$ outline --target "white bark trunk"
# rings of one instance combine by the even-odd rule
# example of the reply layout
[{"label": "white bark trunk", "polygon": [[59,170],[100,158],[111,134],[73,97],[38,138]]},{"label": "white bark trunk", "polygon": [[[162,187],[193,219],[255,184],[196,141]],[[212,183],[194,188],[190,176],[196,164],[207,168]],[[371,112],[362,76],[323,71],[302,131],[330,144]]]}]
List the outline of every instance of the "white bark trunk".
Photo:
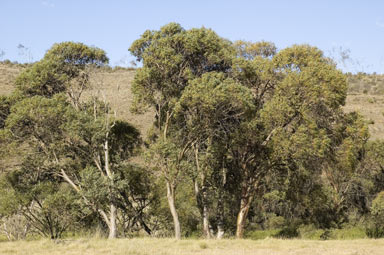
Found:
[{"label": "white bark trunk", "polygon": [[181,239],[181,229],[177,211],[176,212],[175,201],[174,192],[174,188],[168,180],[167,183],[167,197],[169,206],[173,219],[174,224],[175,238],[179,240]]},{"label": "white bark trunk", "polygon": [[116,217],[117,215],[116,209],[115,205],[111,204],[110,207],[110,219],[109,230],[109,234],[108,238],[111,239],[113,239],[117,237]]},{"label": "white bark trunk", "polygon": [[208,210],[206,205],[204,203],[203,208],[203,232],[206,238],[210,239],[211,238],[212,238],[210,229],[209,216]]},{"label": "white bark trunk", "polygon": [[[113,202],[114,198],[112,196],[110,197],[111,201],[110,206],[109,227],[109,234],[108,239],[113,239],[117,237],[117,230],[116,223],[117,213],[117,209],[114,203]],[[109,132],[107,132],[106,135],[104,145],[104,159],[105,163],[104,167],[108,178],[111,183],[111,187],[115,186],[114,185],[114,181],[112,172],[110,168],[109,155],[109,144],[108,140],[109,136]]]},{"label": "white bark trunk", "polygon": [[224,228],[220,225],[218,225],[217,237],[215,238],[220,239],[222,239],[223,238],[225,233]]},{"label": "white bark trunk", "polygon": [[218,204],[218,216],[217,233],[217,239],[222,239],[224,235],[225,232],[224,227],[224,208],[222,194],[219,195]]}]

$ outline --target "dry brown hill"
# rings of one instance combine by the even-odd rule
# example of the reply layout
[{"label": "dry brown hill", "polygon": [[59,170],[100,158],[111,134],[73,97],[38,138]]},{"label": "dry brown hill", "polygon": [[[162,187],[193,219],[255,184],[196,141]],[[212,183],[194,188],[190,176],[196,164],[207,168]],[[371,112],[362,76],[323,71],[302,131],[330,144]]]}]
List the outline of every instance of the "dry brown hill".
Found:
[{"label": "dry brown hill", "polygon": [[101,98],[105,97],[107,102],[109,102],[113,110],[116,111],[117,117],[125,120],[136,126],[144,136],[152,125],[153,121],[154,113],[150,111],[143,114],[132,114],[130,111],[130,107],[132,103],[131,84],[134,77],[135,71],[127,69],[119,69],[115,70],[102,70],[92,74],[90,81],[91,81],[91,91],[86,92],[84,96],[95,95]]},{"label": "dry brown hill", "polygon": [[20,65],[6,64],[0,62],[0,95],[7,95],[11,93],[13,89],[13,85],[14,81],[17,76],[21,71],[23,69]]},{"label": "dry brown hill", "polygon": [[[127,120],[139,128],[144,135],[151,126],[153,119],[153,113],[149,112],[142,115],[135,115],[130,113],[129,109],[132,102],[131,85],[135,71],[127,69],[118,68],[114,69],[104,69],[94,73],[91,78],[92,90],[88,91],[85,96],[94,95],[106,98],[116,112],[118,117]],[[352,111],[359,111],[368,121],[371,134],[371,139],[384,139],[384,75],[379,75],[358,74],[348,76],[349,86],[349,92],[345,109],[347,112]],[[7,95],[11,93],[13,89],[13,83],[16,77],[24,67],[20,65],[0,63],[0,95]]]}]

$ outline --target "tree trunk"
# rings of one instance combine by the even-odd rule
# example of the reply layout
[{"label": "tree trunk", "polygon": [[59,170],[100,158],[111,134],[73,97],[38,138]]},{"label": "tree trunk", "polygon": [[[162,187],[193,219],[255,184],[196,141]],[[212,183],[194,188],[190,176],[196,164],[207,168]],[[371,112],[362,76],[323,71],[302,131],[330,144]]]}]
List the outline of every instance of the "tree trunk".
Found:
[{"label": "tree trunk", "polygon": [[203,216],[203,232],[205,237],[209,239],[212,237],[211,234],[210,230],[209,215],[207,206],[205,202],[203,200],[203,213],[202,218]]},{"label": "tree trunk", "polygon": [[117,237],[117,232],[116,221],[117,213],[116,208],[114,204],[112,204],[110,205],[110,209],[109,230],[109,234],[108,238],[111,239],[113,239]]},{"label": "tree trunk", "polygon": [[218,212],[217,229],[217,239],[222,239],[224,235],[225,231],[224,228],[224,204],[222,191],[218,191],[220,192],[218,200],[218,209],[217,207]]},{"label": "tree trunk", "polygon": [[203,222],[203,236],[207,238],[212,238],[211,227],[210,223],[209,222],[209,215],[207,201],[207,193],[206,188],[203,184],[202,191],[200,191],[200,188],[196,180],[194,182],[195,192],[195,196],[197,201],[197,205],[199,209]]},{"label": "tree trunk", "polygon": [[146,233],[150,236],[152,235],[152,231],[144,221],[140,215],[139,222],[140,224],[143,228]]},{"label": "tree trunk", "polygon": [[219,192],[218,197],[218,204],[217,208],[218,212],[217,231],[217,239],[222,239],[224,235],[225,232],[224,227],[224,218],[225,220],[224,211],[224,192],[226,183],[227,175],[226,169],[224,168],[224,164],[221,173],[221,186],[218,191]]},{"label": "tree trunk", "polygon": [[[117,230],[116,223],[117,213],[117,209],[114,203],[113,204],[114,199],[112,196],[110,197],[111,201],[110,206],[109,228],[109,234],[108,239],[113,239],[117,237]],[[115,187],[114,186],[113,174],[110,167],[109,154],[109,144],[108,140],[109,136],[109,131],[106,133],[104,145],[104,150],[105,156],[104,154],[105,165],[104,165],[107,176],[111,184],[111,187]],[[112,190],[110,190],[111,195],[112,193]]]},{"label": "tree trunk", "polygon": [[172,185],[167,179],[167,197],[170,210],[173,218],[174,226],[175,238],[178,240],[182,239],[181,238],[181,229],[178,215],[176,210],[175,201],[175,194],[174,185]]},{"label": "tree trunk", "polygon": [[203,220],[203,235],[208,239],[212,237],[210,225],[209,220],[209,215],[207,201],[207,188],[205,178],[205,172],[200,170],[199,155],[199,151],[197,146],[195,145],[194,149],[195,155],[195,160],[197,171],[200,175],[202,187],[201,186],[201,191],[197,180],[194,180],[195,194],[200,213]]},{"label": "tree trunk", "polygon": [[251,194],[249,186],[242,189],[242,196],[240,205],[240,209],[237,217],[236,236],[236,238],[243,238],[245,225],[247,217],[253,197]]}]

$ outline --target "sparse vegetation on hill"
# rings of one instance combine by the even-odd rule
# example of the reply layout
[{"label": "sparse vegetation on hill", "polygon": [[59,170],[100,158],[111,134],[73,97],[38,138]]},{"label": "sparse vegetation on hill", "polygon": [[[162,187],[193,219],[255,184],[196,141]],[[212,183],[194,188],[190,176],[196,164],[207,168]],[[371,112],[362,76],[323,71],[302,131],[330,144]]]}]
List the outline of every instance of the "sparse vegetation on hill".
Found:
[{"label": "sparse vegetation on hill", "polygon": [[374,95],[378,96],[380,95],[384,95],[384,75],[380,74],[368,74],[364,73],[350,74],[351,73],[347,74],[348,82],[348,93],[351,94],[359,94]]}]

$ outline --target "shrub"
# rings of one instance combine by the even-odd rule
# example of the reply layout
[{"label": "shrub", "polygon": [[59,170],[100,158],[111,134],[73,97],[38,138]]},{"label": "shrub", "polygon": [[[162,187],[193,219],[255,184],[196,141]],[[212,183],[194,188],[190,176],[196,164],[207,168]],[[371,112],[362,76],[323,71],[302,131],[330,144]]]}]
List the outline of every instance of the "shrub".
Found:
[{"label": "shrub", "polygon": [[304,239],[316,240],[320,240],[324,234],[325,232],[325,230],[316,228],[317,227],[313,224],[309,224],[311,225],[302,225],[298,228],[299,236]]},{"label": "shrub", "polygon": [[250,231],[245,234],[245,238],[251,239],[253,240],[257,240],[264,239],[268,237],[273,237],[281,230],[277,229],[273,229],[275,230],[260,230]]},{"label": "shrub", "polygon": [[372,202],[371,211],[372,220],[372,224],[366,229],[366,233],[368,237],[373,238],[379,238],[384,237],[384,191],[381,191]]},{"label": "shrub", "polygon": [[379,225],[384,225],[384,191],[381,191],[372,202],[371,211],[371,213],[377,221],[376,223],[381,224]]},{"label": "shrub", "polygon": [[330,234],[330,239],[343,240],[362,239],[366,238],[367,236],[365,229],[361,227],[345,227],[347,228],[337,229],[333,229]]},{"label": "shrub", "polygon": [[370,98],[369,97],[368,102],[372,104],[376,102],[377,101],[373,98]]},{"label": "shrub", "polygon": [[286,225],[286,221],[285,221],[284,217],[280,216],[275,215],[277,214],[272,213],[268,213],[266,216],[267,218],[265,223],[265,227],[268,229],[279,229],[283,227]]},{"label": "shrub", "polygon": [[384,236],[384,228],[377,226],[371,226],[366,229],[366,235],[370,238],[383,238]]},{"label": "shrub", "polygon": [[273,237],[287,239],[299,237],[299,235],[298,226],[294,225],[290,225],[286,227],[285,227],[282,229],[277,233],[273,235]]}]

